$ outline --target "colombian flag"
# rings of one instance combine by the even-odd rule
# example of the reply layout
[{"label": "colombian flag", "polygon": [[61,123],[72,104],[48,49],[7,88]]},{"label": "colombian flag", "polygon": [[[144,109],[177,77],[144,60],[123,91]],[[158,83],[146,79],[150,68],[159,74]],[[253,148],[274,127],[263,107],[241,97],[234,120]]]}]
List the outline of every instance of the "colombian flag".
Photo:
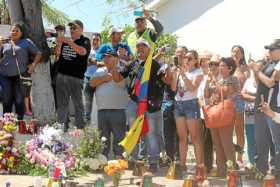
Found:
[{"label": "colombian flag", "polygon": [[145,63],[143,68],[138,72],[135,83],[135,93],[138,98],[137,118],[136,119],[133,123],[128,133],[124,139],[118,144],[122,146],[128,154],[132,154],[131,153],[138,142],[140,137],[140,136],[144,136],[148,131],[148,122],[145,116],[145,114],[147,110],[147,104],[148,86],[148,82],[150,78],[151,67],[153,58],[152,59],[153,50],[150,50],[150,53]]}]

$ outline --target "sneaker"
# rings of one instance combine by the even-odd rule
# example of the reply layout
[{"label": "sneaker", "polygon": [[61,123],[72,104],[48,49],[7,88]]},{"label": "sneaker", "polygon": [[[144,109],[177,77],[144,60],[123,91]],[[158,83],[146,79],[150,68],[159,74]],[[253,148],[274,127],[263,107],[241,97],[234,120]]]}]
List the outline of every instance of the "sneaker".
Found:
[{"label": "sneaker", "polygon": [[28,111],[24,113],[26,114],[24,115],[28,116],[32,116],[32,112]]}]

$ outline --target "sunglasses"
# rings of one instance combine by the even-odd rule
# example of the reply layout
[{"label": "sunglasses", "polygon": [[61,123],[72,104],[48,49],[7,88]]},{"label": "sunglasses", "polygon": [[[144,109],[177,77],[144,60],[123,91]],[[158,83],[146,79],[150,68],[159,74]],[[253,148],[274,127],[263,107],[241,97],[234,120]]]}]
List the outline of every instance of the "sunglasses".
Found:
[{"label": "sunglasses", "polygon": [[78,27],[72,26],[71,25],[70,30],[74,31],[78,29],[76,28]]},{"label": "sunglasses", "polygon": [[209,67],[218,67],[219,65],[219,63],[214,62],[210,62],[209,65]]},{"label": "sunglasses", "polygon": [[192,57],[187,57],[189,56],[185,57],[185,58],[187,61],[191,61],[195,59]]}]

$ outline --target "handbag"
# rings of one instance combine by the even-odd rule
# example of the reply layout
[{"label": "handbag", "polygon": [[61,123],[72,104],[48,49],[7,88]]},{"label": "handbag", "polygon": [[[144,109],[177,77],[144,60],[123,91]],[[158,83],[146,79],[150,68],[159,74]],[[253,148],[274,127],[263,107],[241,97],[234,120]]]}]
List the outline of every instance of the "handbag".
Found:
[{"label": "handbag", "polygon": [[233,101],[229,99],[224,99],[223,92],[221,89],[221,95],[222,101],[220,102],[216,105],[210,106],[203,106],[202,109],[204,114],[205,122],[207,128],[220,128],[228,126],[233,125],[235,118],[235,105]]},{"label": "handbag", "polygon": [[20,84],[23,88],[22,89],[26,88],[27,87],[31,87],[32,83],[32,79],[30,74],[27,71],[23,73],[20,72],[19,64],[18,59],[16,55],[14,44],[12,44],[13,54],[14,57],[15,55],[16,64],[20,80]]}]

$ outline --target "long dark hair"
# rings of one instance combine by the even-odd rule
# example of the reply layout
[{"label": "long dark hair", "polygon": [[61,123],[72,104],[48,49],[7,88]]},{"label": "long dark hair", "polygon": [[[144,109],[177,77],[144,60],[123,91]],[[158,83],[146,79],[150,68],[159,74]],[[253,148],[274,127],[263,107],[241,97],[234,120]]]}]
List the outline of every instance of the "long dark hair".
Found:
[{"label": "long dark hair", "polygon": [[239,63],[242,65],[246,65],[246,62],[244,48],[242,46],[238,45],[234,45],[233,47],[232,45],[231,52],[234,48],[238,48],[240,51],[243,57],[241,58]]},{"label": "long dark hair", "polygon": [[28,37],[27,36],[26,28],[24,24],[20,23],[14,23],[11,28],[13,27],[17,27],[21,32],[22,34],[20,38],[21,39]]},{"label": "long dark hair", "polygon": [[221,57],[221,62],[225,63],[228,68],[229,70],[230,68],[230,75],[233,75],[236,69],[236,65],[232,57],[227,57],[225,58],[224,56],[222,59]]}]

